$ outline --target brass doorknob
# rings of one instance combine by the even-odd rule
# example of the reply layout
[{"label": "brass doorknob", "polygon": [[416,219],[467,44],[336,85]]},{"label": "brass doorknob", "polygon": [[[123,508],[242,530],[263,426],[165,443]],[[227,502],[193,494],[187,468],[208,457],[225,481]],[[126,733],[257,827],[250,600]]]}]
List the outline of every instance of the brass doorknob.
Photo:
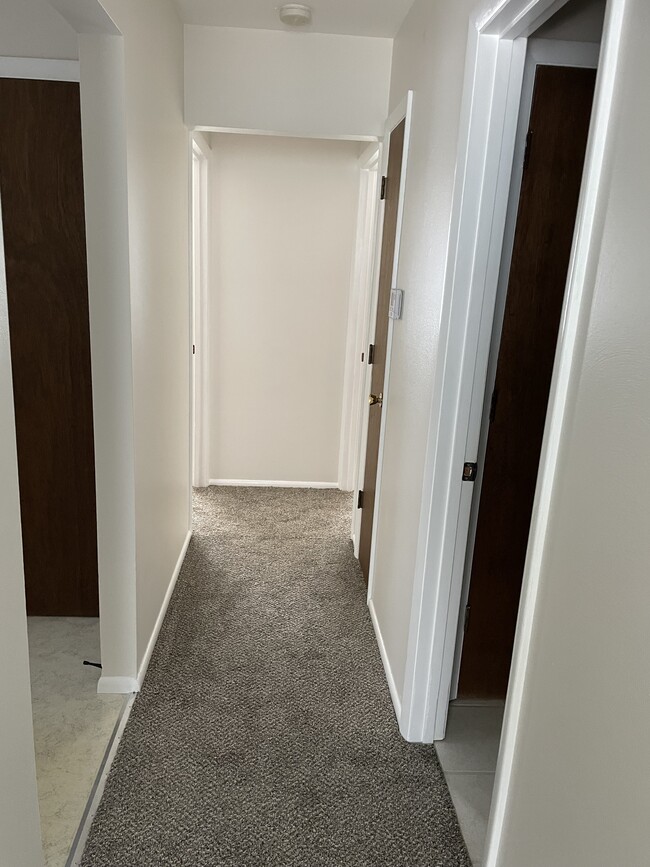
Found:
[{"label": "brass doorknob", "polygon": [[379,395],[373,394],[369,394],[369,405],[372,406],[376,404],[381,406],[383,403],[383,393],[377,394]]}]

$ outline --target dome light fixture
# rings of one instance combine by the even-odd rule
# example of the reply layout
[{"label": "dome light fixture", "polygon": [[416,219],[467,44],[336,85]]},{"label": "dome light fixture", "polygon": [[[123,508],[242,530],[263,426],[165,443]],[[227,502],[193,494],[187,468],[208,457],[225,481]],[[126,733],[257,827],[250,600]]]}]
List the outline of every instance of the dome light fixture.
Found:
[{"label": "dome light fixture", "polygon": [[278,9],[280,20],[286,25],[293,27],[302,27],[311,23],[312,19],[312,9],[306,5],[293,3],[289,3],[282,6]]}]

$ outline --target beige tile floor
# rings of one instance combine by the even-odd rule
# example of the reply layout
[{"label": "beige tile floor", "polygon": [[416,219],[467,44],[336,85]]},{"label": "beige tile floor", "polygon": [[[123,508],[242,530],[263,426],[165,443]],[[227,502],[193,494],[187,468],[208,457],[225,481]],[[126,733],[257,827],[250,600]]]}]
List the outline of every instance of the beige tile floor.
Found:
[{"label": "beige tile floor", "polygon": [[462,832],[474,867],[481,867],[494,781],[504,709],[503,703],[453,702],[450,707],[446,739],[435,744],[458,817]]},{"label": "beige tile floor", "polygon": [[34,731],[41,824],[46,867],[64,867],[67,858],[103,758],[123,705],[123,697],[118,695],[98,695],[96,691],[100,670],[82,665],[84,659],[99,661],[99,621],[95,618],[67,618],[29,617],[28,622]]}]

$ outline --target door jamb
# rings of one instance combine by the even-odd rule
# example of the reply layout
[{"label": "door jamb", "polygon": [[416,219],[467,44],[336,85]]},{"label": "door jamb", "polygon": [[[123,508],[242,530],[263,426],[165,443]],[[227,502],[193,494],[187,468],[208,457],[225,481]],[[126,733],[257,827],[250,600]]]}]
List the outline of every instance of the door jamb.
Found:
[{"label": "door jamb", "polygon": [[[209,214],[209,152],[199,136],[193,133],[191,137],[190,174],[190,187],[192,194],[190,213],[190,284],[192,288],[190,295],[190,340],[189,351],[191,357],[194,345],[196,352],[194,363],[190,363],[190,429],[192,433],[190,440],[190,486],[203,487],[208,485],[209,475],[207,455],[209,408],[209,330],[208,326]],[[195,160],[198,167],[198,184],[199,190],[198,221],[195,216],[194,185]],[[192,499],[190,489],[190,512]]]},{"label": "door jamb", "polygon": [[[363,413],[362,395],[365,387],[365,374],[367,365],[361,363],[360,353],[364,350],[371,312],[370,301],[375,251],[376,220],[379,201],[377,178],[382,147],[377,141],[368,145],[357,161],[359,185],[355,248],[352,265],[349,298],[342,417],[339,453],[338,485],[341,490],[356,490],[359,474],[360,441],[365,417]],[[354,540],[355,513],[354,509],[352,524],[352,536]]]},{"label": "door jamb", "polygon": [[[566,0],[503,0],[497,5],[485,0],[470,22],[459,138],[457,180],[455,184],[440,334],[440,360],[435,375],[425,473],[400,730],[407,740],[428,742],[444,737],[449,698],[471,496],[471,482],[461,482],[462,462],[476,459],[482,403],[471,405],[475,382],[485,384],[487,360],[504,227],[528,35],[565,4]],[[529,543],[495,795],[496,810],[487,864],[494,864],[518,725],[541,560],[541,551],[567,397],[566,389],[576,345],[578,323],[586,293],[587,262],[591,245],[597,242],[595,208],[599,197],[621,34],[621,21],[627,0],[608,0],[590,136],[548,414]]]}]

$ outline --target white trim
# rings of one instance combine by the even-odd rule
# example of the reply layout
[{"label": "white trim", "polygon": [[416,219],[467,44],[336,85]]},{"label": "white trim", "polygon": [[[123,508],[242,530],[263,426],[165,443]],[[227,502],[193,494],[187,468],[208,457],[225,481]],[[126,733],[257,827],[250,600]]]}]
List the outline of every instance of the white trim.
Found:
[{"label": "white trim", "polygon": [[137,680],[140,688],[143,684],[153,651],[163,624],[166,613],[182,567],[192,535],[192,530],[188,530],[164,598],[155,624],[142,661],[138,671]]},{"label": "white trim", "polygon": [[608,0],[604,28],[595,98],[572,256],[548,413],[533,514],[503,727],[484,856],[486,867],[497,867],[519,729],[522,722],[524,684],[528,673],[528,662],[552,497],[555,485],[559,451],[569,407],[570,386],[578,372],[581,355],[581,336],[590,312],[597,259],[608,190],[603,180],[608,139],[617,133],[610,125],[617,81],[618,62],[621,55],[623,21],[627,0]]},{"label": "white trim", "polygon": [[358,164],[361,170],[378,170],[381,156],[381,142],[377,141],[373,141],[368,145],[360,155],[358,159]]},{"label": "white trim", "polygon": [[454,701],[457,695],[464,636],[462,624],[469,596],[472,564],[489,428],[489,411],[490,399],[495,383],[501,333],[507,293],[516,225],[525,151],[537,65],[563,66],[597,68],[601,44],[530,38],[527,46],[518,119],[512,176],[509,194],[490,344],[485,382],[479,377],[475,378],[472,400],[471,418],[481,412],[480,431],[476,452],[479,471],[473,486],[466,550],[460,542],[455,554],[459,561],[455,568],[463,568],[463,584],[460,603],[450,697]]},{"label": "white trim", "polygon": [[200,130],[194,130],[191,134],[192,147],[198,149],[203,156],[209,159],[212,153],[212,147],[207,134],[202,133]]},{"label": "white trim", "polygon": [[[472,494],[472,483],[461,483],[463,460],[475,460],[469,441],[474,431],[477,443],[481,417],[471,417],[471,400],[475,381],[485,380],[494,306],[505,223],[527,42],[524,38],[499,39],[479,33],[474,20],[470,21],[459,135],[458,160],[452,210],[441,316],[439,356],[434,379],[423,487],[404,686],[402,733],[407,740],[428,742],[444,737],[453,665],[463,569],[455,555],[457,548],[465,549]],[[550,0],[501,0],[497,18],[507,6],[515,18],[536,3],[547,8]],[[487,25],[494,22],[493,8]]]},{"label": "white trim", "polygon": [[12,57],[1,56],[0,61],[0,78],[10,78],[36,80],[47,80],[71,82],[80,82],[80,64],[78,60],[65,60],[34,58]]},{"label": "white trim", "polygon": [[401,715],[401,704],[398,690],[396,686],[385,645],[372,600],[368,600],[368,607],[377,642],[387,681],[397,720],[399,722]]},{"label": "white trim", "polygon": [[[401,121],[405,120],[405,126],[396,225],[393,270],[391,280],[391,287],[396,289],[399,270],[399,263],[410,140],[413,103],[413,91],[409,90],[406,95],[387,120],[385,138],[389,140],[390,134]],[[370,604],[374,583],[375,561],[377,548],[376,543],[381,495],[384,447],[386,427],[386,408],[390,399],[390,371],[392,356],[392,346],[395,321],[390,318],[388,328],[383,395],[382,416],[378,449],[378,456],[373,517],[373,526],[368,573],[368,586],[367,599]],[[382,157],[382,175],[386,175],[389,158],[389,147],[384,147]],[[383,231],[378,249],[380,258],[383,239]],[[383,224],[384,209],[381,209],[381,219]],[[379,270],[376,281],[378,286]]]},{"label": "white trim", "polygon": [[121,676],[100,676],[97,686],[97,693],[102,694],[121,694],[138,693],[140,686],[137,677]]},{"label": "white trim", "polygon": [[296,481],[256,480],[228,479],[210,479],[208,485],[213,486],[260,487],[297,488],[328,489],[339,489],[338,482]]},{"label": "white trim", "polygon": [[[209,159],[202,142],[191,133],[190,177],[190,287],[190,389],[190,427],[191,433],[190,486],[203,487],[208,484],[208,454],[210,409],[209,282],[210,218],[209,195]],[[195,180],[198,187],[198,201],[195,201]],[[196,353],[192,356],[192,344],[196,345]],[[190,526],[193,517],[190,513]]]},{"label": "white trim", "polygon": [[[380,196],[381,182],[385,145],[380,143],[377,161],[377,167],[372,194],[376,202],[372,261],[369,265],[365,320],[365,328],[362,341],[365,351],[374,339],[374,331],[376,323],[376,314],[383,231],[383,220],[384,208]],[[369,418],[367,399],[370,389],[372,374],[372,367],[364,362],[360,384],[361,420],[358,437],[356,464],[357,468],[354,489],[354,504],[351,523],[354,556],[358,558],[362,513],[355,505],[358,501],[359,491],[363,489],[365,474],[365,464]],[[363,160],[368,151],[364,151],[360,159]]]}]

